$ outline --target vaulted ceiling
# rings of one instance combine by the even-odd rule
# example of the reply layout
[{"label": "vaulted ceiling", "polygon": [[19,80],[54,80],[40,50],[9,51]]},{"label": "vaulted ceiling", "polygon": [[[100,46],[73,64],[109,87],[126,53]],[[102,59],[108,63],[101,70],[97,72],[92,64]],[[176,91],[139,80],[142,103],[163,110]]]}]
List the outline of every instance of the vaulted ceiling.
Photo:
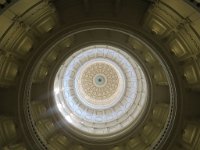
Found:
[{"label": "vaulted ceiling", "polygon": [[[77,150],[87,149],[132,150],[154,149],[173,150],[200,150],[200,39],[200,0],[0,0],[0,116],[0,149],[7,150],[38,150],[42,149],[59,150],[66,150],[64,149]],[[64,123],[55,105],[53,95],[53,82],[58,69],[67,58],[76,51],[82,48],[96,44],[101,44],[114,46],[126,51],[140,63],[148,79],[149,98],[148,107],[145,114],[138,124],[128,133],[117,139],[117,138],[104,143],[100,141],[91,141],[68,128],[68,124]]]}]

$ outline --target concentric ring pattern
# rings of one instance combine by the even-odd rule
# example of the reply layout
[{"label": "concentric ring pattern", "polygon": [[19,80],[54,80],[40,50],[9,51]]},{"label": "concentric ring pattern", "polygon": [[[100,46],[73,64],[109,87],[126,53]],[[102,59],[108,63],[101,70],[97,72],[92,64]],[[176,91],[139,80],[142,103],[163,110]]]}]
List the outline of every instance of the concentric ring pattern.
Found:
[{"label": "concentric ring pattern", "polygon": [[129,127],[133,127],[141,116],[146,107],[147,95],[147,83],[145,77],[141,68],[136,60],[120,49],[111,46],[103,45],[94,45],[82,49],[76,52],[69,57],[67,59],[62,65],[57,73],[54,84],[54,89],[55,101],[60,113],[71,126],[73,128],[83,133],[94,135],[118,135],[125,132]]},{"label": "concentric ring pattern", "polygon": [[[77,74],[77,76],[75,80],[75,85],[77,94],[80,100],[83,100],[83,102],[87,102],[87,105],[92,107],[92,108],[96,109],[101,108],[99,109],[109,108],[111,104],[112,105],[116,103],[123,95],[125,88],[125,77],[121,69],[114,62],[104,59],[100,58],[96,58],[89,61],[80,68]],[[103,84],[100,83],[102,82]]]},{"label": "concentric ring pattern", "polygon": [[200,0],[181,0],[177,1],[165,0],[92,0],[0,0],[0,96],[1,100],[0,111],[0,149],[7,150],[112,150],[200,150],[200,123],[199,119],[200,113],[199,107],[200,75]]}]

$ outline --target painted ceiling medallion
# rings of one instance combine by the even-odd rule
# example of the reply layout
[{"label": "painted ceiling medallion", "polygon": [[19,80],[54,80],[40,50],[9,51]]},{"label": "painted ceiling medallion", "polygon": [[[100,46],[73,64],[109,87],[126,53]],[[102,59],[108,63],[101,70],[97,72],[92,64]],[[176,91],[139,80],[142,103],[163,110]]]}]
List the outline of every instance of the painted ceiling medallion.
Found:
[{"label": "painted ceiling medallion", "polygon": [[116,71],[113,67],[108,64],[101,62],[102,63],[98,62],[96,63],[91,65],[87,68],[84,71],[82,75],[80,81],[81,79],[80,85],[84,92],[84,93],[90,97],[95,100],[102,100],[110,98],[112,95],[116,93],[119,85],[119,79],[118,75]]},{"label": "painted ceiling medallion", "polygon": [[81,66],[78,72],[77,77],[75,82],[77,95],[78,95],[80,99],[85,100],[91,107],[93,104],[93,108],[103,108],[108,107],[117,100],[123,95],[125,88],[125,77],[122,71],[114,62],[101,58],[97,58],[89,61]]},{"label": "painted ceiling medallion", "polygon": [[144,110],[147,99],[147,85],[145,77],[142,70],[136,60],[122,50],[111,46],[101,45],[96,45],[84,48],[71,55],[63,64],[60,68],[56,76],[54,84],[55,95],[55,99],[58,109],[65,120],[74,128],[75,128],[81,132],[90,134],[91,135],[104,135],[104,136],[122,132],[128,127],[134,125]]}]

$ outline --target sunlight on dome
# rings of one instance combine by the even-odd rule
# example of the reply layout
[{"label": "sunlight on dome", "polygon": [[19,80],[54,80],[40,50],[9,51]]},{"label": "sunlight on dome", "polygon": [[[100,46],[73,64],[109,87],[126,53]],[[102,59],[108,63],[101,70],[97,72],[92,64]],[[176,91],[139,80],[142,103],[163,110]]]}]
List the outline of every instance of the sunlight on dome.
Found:
[{"label": "sunlight on dome", "polygon": [[114,134],[118,132],[123,132],[127,127],[132,126],[137,122],[137,120],[141,115],[146,105],[147,97],[147,85],[145,77],[141,68],[136,60],[123,51],[115,47],[104,45],[94,45],[81,49],[70,56],[63,64],[57,73],[54,84],[54,89],[55,101],[57,104],[58,109],[60,113],[65,119],[69,123],[78,130],[85,133],[96,135],[107,135]]}]

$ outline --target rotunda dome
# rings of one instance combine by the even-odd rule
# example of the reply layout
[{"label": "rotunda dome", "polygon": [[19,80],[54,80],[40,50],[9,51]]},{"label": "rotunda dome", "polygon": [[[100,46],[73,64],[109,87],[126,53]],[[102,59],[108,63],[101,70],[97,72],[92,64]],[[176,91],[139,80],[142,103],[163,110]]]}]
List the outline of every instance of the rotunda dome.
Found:
[{"label": "rotunda dome", "polygon": [[138,150],[200,150],[200,112],[199,108],[200,86],[200,25],[199,0],[116,0],[29,0],[0,0],[0,96],[1,100],[0,111],[0,149],[5,150]]},{"label": "rotunda dome", "polygon": [[147,87],[147,83],[143,72],[138,62],[130,55],[122,50],[112,46],[104,45],[95,45],[86,47],[72,54],[62,65],[58,71],[54,83],[54,92],[56,105],[60,113],[71,126],[71,127],[84,133],[90,134],[93,139],[93,135],[102,135],[102,137],[109,135],[119,135],[135,125],[142,114],[146,107],[147,95],[148,92]]}]

